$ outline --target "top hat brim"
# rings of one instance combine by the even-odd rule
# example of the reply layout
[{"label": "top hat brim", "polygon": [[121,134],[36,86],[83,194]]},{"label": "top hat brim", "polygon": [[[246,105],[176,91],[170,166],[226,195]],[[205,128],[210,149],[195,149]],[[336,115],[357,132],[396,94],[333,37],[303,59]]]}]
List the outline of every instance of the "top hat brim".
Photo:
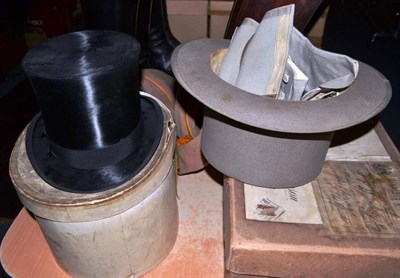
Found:
[{"label": "top hat brim", "polygon": [[362,122],[374,116],[384,109],[391,99],[391,88],[389,82],[379,71],[359,61],[359,73],[354,83],[344,92],[338,96],[318,101],[289,101],[270,98],[249,93],[234,86],[224,81],[211,69],[210,62],[216,60],[218,52],[229,47],[229,40],[217,39],[199,39],[182,44],[175,49],[171,58],[174,75],[180,84],[195,98],[211,109],[233,120],[253,127],[280,132],[293,133],[318,133],[334,131],[352,126]]},{"label": "top hat brim", "polygon": [[135,176],[146,165],[153,155],[158,146],[163,130],[163,113],[157,101],[141,94],[140,98],[141,112],[141,116],[136,128],[132,132],[132,136],[137,143],[132,151],[130,149],[130,154],[121,160],[111,165],[89,169],[78,169],[57,158],[51,151],[51,142],[47,136],[43,119],[40,113],[34,117],[28,128],[26,139],[26,144],[27,154],[32,165],[35,170],[42,179],[51,185],[59,189],[71,192],[82,193],[90,193],[103,191],[120,185]]}]

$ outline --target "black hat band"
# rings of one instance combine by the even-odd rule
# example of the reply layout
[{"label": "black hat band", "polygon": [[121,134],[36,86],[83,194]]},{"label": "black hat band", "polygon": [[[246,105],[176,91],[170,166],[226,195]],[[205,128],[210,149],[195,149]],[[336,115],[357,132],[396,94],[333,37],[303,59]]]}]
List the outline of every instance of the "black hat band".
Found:
[{"label": "black hat band", "polygon": [[81,169],[94,169],[103,167],[114,164],[126,158],[140,143],[143,126],[141,120],[134,130],[129,135],[118,142],[118,143],[102,148],[90,150],[78,150],[68,149],[56,144],[48,137],[50,148],[49,152],[57,158],[63,161],[74,168]]}]

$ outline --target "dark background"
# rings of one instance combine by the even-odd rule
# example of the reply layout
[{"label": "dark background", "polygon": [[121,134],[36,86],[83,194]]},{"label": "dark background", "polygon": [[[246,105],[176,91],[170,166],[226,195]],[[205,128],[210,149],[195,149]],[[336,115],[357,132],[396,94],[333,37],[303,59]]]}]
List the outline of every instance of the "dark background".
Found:
[{"label": "dark background", "polygon": [[332,1],[325,27],[322,48],[334,52],[345,54],[364,62],[374,67],[382,73],[390,81],[392,88],[392,98],[386,109],[380,113],[378,117],[396,145],[399,150],[400,144],[400,41],[399,37],[400,19],[400,1],[392,1],[340,0],[338,1]]}]

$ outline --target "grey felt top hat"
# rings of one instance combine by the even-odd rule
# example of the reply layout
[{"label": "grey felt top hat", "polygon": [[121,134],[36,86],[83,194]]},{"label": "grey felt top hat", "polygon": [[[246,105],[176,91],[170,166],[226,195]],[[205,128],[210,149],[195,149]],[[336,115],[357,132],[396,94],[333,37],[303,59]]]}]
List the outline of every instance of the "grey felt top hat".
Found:
[{"label": "grey felt top hat", "polygon": [[359,62],[359,73],[354,83],[338,96],[317,101],[286,101],[248,93],[222,80],[212,69],[210,63],[223,59],[219,56],[229,45],[229,40],[199,39],[180,45],[173,54],[172,61],[173,72],[181,85],[192,95],[206,106],[203,126],[202,149],[205,158],[216,168],[224,174],[244,182],[264,187],[282,188],[302,185],[311,181],[320,173],[334,131],[352,126],[371,118],[385,108],[391,98],[391,88],[389,82],[378,71],[363,63]]}]

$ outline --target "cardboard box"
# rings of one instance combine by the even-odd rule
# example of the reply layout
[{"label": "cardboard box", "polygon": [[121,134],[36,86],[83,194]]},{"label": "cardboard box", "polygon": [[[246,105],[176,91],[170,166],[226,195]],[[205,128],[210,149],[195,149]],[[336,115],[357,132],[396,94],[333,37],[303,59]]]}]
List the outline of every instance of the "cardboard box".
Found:
[{"label": "cardboard box", "polygon": [[209,24],[209,37],[213,39],[223,39],[227,25],[233,4],[233,1],[210,1],[209,10],[210,21]]},{"label": "cardboard box", "polygon": [[[242,182],[226,177],[224,181],[224,227],[225,249],[225,265],[228,272],[226,277],[266,276],[279,277],[400,277],[400,198],[399,181],[400,175],[399,156],[379,123],[372,133],[365,133],[357,144],[350,145],[350,149],[357,145],[368,144],[370,152],[381,151],[374,142],[377,134],[384,143],[385,149],[388,153],[380,155],[375,153],[368,158],[373,160],[348,161],[344,157],[343,161],[327,161],[322,173],[313,184],[314,191],[323,223],[308,224],[250,220],[246,218],[244,186]],[[360,225],[357,221],[351,222],[347,219],[360,220],[360,209],[355,216],[350,213],[341,220],[341,213],[352,208],[356,211],[358,207],[363,207],[365,202],[371,203],[371,208],[383,208],[370,212],[378,213],[372,221],[366,220]],[[367,178],[368,182],[360,182],[371,187],[376,191],[369,191],[359,186],[354,180],[360,180],[360,176]],[[352,197],[355,191],[362,195],[355,203]],[[336,178],[338,170],[346,173]],[[391,204],[388,203],[385,197],[391,198]],[[346,197],[343,192],[353,193]],[[375,167],[375,173],[368,167]],[[328,204],[324,209],[320,205]],[[393,187],[386,189],[386,184]],[[339,186],[349,186],[344,189]],[[360,157],[364,155],[362,149]]]},{"label": "cardboard box", "polygon": [[167,8],[169,23],[171,31],[176,38],[181,42],[186,42],[194,39],[207,37],[208,27],[207,28],[208,6],[208,2],[195,0],[190,1],[178,0],[173,1],[167,1]]},{"label": "cardboard box", "polygon": [[291,224],[275,222],[263,222],[245,219],[244,197],[243,184],[233,179],[225,178],[224,193],[225,261],[226,269],[235,274],[280,277],[398,277],[400,270],[400,238],[370,238],[355,236],[334,236],[327,233],[322,225],[302,224]]}]

